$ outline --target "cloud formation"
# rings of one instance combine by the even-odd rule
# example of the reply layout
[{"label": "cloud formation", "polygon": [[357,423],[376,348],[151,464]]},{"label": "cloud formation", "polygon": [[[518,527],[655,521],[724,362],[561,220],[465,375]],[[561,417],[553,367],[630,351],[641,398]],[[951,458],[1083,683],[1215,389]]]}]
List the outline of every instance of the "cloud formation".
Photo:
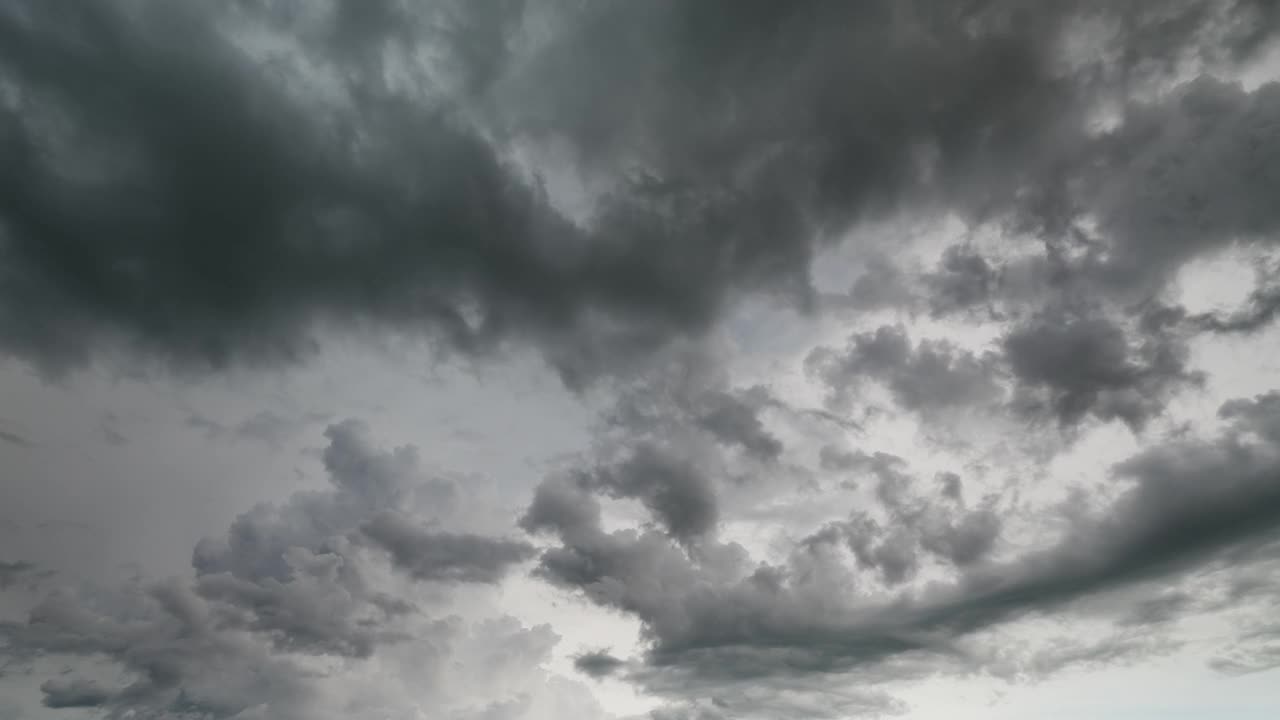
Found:
[{"label": "cloud formation", "polygon": [[[382,448],[358,421],[328,423],[318,460],[324,485],[270,496],[194,547],[187,577],[47,589],[44,556],[0,560],[0,587],[18,599],[0,615],[0,655],[39,676],[47,659],[69,671],[30,682],[44,706],[117,719],[412,717],[489,720],[605,715],[575,670],[605,694],[625,684],[652,702],[652,720],[885,716],[907,709],[896,687],[945,675],[1015,679],[1128,662],[1183,648],[1182,620],[1219,614],[1241,630],[1204,658],[1219,673],[1243,675],[1280,667],[1268,600],[1280,533],[1280,401],[1259,358],[1273,345],[1280,279],[1280,86],[1270,65],[1280,10],[1271,0],[795,1],[332,0],[297,8],[271,1],[109,0],[71,5],[11,0],[0,13],[0,386],[33,370],[47,394],[4,389],[21,424],[0,426],[0,475],[22,478],[5,491],[41,510],[116,499],[108,478],[90,494],[50,478],[77,466],[92,478],[130,476],[137,453],[179,445],[93,373],[177,386],[177,428],[235,458],[244,439],[276,459],[354,402],[384,412],[360,391],[292,402],[284,376],[249,407],[187,406],[185,391],[215,394],[208,380],[294,372],[343,342],[378,349],[399,343],[472,370],[538,358],[576,408],[598,413],[573,453],[547,458],[497,445],[544,429],[512,426],[503,406],[466,408],[500,428],[457,455],[496,468],[495,477],[441,475],[412,447]],[[1234,252],[1253,263],[1252,284],[1196,289],[1205,262]],[[97,409],[93,443],[58,424],[56,406],[97,394],[121,411]],[[577,656],[557,654],[565,615],[579,610],[636,640],[574,637]],[[431,406],[386,421],[434,445]],[[0,533],[41,535],[59,520],[0,516]],[[326,387],[366,380],[345,357],[317,371]],[[1056,637],[1036,624],[1088,624],[1087,637]],[[183,521],[159,506],[157,537]],[[568,422],[551,409],[533,415],[554,430]],[[1217,290],[1236,291],[1231,305],[1200,302]],[[1033,651],[1003,641],[1043,633]]]},{"label": "cloud formation", "polygon": [[[525,543],[468,533],[428,531],[394,513],[412,508],[422,517],[443,516],[465,499],[459,487],[426,475],[414,448],[379,449],[360,422],[348,421],[329,426],[323,460],[332,487],[326,490],[299,492],[278,506],[261,505],[237,518],[224,538],[203,541],[194,549],[192,581],[140,582],[120,588],[60,588],[40,600],[22,621],[0,622],[1,655],[22,662],[42,656],[104,660],[129,680],[112,684],[77,675],[46,680],[40,687],[47,708],[94,708],[109,717],[334,718],[373,712],[413,713],[422,700],[406,689],[414,685],[444,683],[434,698],[462,704],[472,700],[447,688],[451,663],[467,674],[481,671],[466,655],[476,642],[485,653],[507,652],[522,659],[510,668],[485,667],[483,671],[517,684],[508,698],[497,685],[488,701],[514,704],[503,717],[524,717],[529,702],[540,702],[530,688],[546,682],[539,667],[558,638],[547,627],[528,629],[508,617],[471,629],[456,615],[431,616],[432,595],[416,595],[411,585],[396,584],[390,570],[402,571],[414,583],[435,584],[445,589],[465,584],[491,585],[533,552]],[[25,562],[0,565],[6,584],[34,568]],[[391,680],[376,681],[378,673],[392,673]]]},{"label": "cloud formation", "polygon": [[[1254,23],[1263,5],[1241,0],[1225,5],[1191,1],[1175,12],[1148,2],[1123,13],[1107,3],[1069,2],[1032,10],[1004,2],[924,6],[806,2],[779,8],[673,3],[572,9],[555,3],[334,4],[289,14],[259,2],[224,10],[192,3],[104,3],[67,10],[24,1],[2,14],[6,172],[0,250],[6,281],[0,307],[6,350],[53,372],[81,365],[101,352],[138,352],[193,369],[294,361],[310,354],[320,326],[377,327],[429,334],[450,349],[478,354],[508,339],[533,339],[570,380],[582,380],[676,335],[703,331],[737,291],[764,288],[809,304],[808,266],[823,237],[851,223],[913,203],[980,217],[1013,209],[1022,186],[1053,189],[1048,173],[1097,172],[1054,156],[1053,148],[1083,146],[1070,160],[1099,156],[1111,173],[1090,202],[1119,242],[1102,274],[1158,274],[1218,238],[1263,235],[1272,227],[1267,179],[1273,87],[1251,91],[1209,80],[1192,83],[1172,100],[1137,107],[1115,133],[1095,141],[1084,133],[1089,109],[1111,87],[1185,53],[1222,63],[1246,57],[1267,38]],[[512,159],[535,144],[563,146],[573,176],[595,178],[586,222],[573,222],[540,166],[536,182]],[[1129,30],[1094,58],[1063,58],[1076,17],[1097,15]],[[970,302],[960,278],[985,270],[955,254],[943,264],[954,277],[936,286],[937,301]],[[1206,176],[1212,193],[1188,221],[1165,221],[1160,209],[1191,195]],[[629,28],[606,54],[597,50],[602,27]],[[1148,245],[1163,227],[1177,232],[1157,253]],[[426,41],[439,58],[425,65],[413,52]],[[534,27],[551,27],[551,38],[529,43]],[[872,61],[893,74],[866,72]]]},{"label": "cloud formation", "polygon": [[[1073,516],[1058,539],[1037,549],[993,555],[1002,524],[991,508],[959,509],[955,497],[914,495],[904,462],[890,456],[851,456],[842,468],[863,469],[876,478],[886,523],[861,515],[825,527],[802,542],[782,566],[754,561],[742,545],[709,539],[687,548],[655,532],[605,531],[591,486],[552,479],[542,485],[522,523],[530,531],[551,533],[563,543],[542,554],[541,575],[596,602],[635,615],[643,624],[651,667],[688,678],[666,690],[700,688],[708,675],[722,680],[762,682],[795,673],[849,671],[899,662],[925,663],[924,667],[945,668],[973,634],[1036,614],[1071,614],[1073,603],[1150,581],[1177,582],[1191,573],[1223,563],[1246,563],[1251,548],[1270,546],[1280,537],[1280,437],[1273,394],[1225,404],[1221,415],[1230,422],[1220,438],[1171,441],[1142,451],[1115,466],[1113,474],[1127,489],[1107,505]],[[922,569],[921,552],[934,557],[951,579],[903,593],[891,592]],[[887,590],[866,596],[870,578],[854,568],[870,572]],[[1042,659],[1032,664],[1047,669],[1072,662]]]}]

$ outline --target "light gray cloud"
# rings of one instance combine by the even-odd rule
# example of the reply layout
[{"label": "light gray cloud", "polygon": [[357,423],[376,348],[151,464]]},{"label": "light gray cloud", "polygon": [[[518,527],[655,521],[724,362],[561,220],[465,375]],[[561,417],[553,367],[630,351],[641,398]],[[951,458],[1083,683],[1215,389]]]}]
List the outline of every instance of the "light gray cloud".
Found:
[{"label": "light gray cloud", "polygon": [[228,425],[195,412],[188,416],[185,422],[188,427],[200,431],[210,440],[232,439],[237,440],[251,440],[263,443],[273,448],[281,448],[285,442],[297,436],[310,425],[327,421],[329,416],[322,413],[307,413],[299,416],[287,417],[272,411],[261,411],[232,424]]},{"label": "light gray cloud", "polygon": [[[559,585],[584,593],[589,599],[636,615],[645,626],[651,666],[739,681],[800,672],[844,670],[890,662],[899,657],[935,657],[935,668],[945,666],[955,640],[1032,614],[1065,612],[1074,601],[1147,581],[1169,580],[1225,560],[1227,553],[1275,538],[1280,522],[1280,457],[1270,396],[1229,404],[1222,412],[1235,423],[1219,439],[1174,441],[1145,450],[1116,466],[1115,475],[1130,487],[1109,506],[1075,520],[1057,543],[1001,561],[985,557],[1000,525],[986,507],[960,517],[913,504],[896,487],[879,492],[897,522],[885,529],[863,518],[832,525],[810,538],[785,566],[754,565],[741,547],[708,543],[694,549],[682,548],[658,534],[602,530],[590,487],[545,483],[525,520],[526,528],[556,532],[563,544],[544,553],[540,573]],[[913,543],[961,568],[952,583],[932,586],[927,593],[853,603],[857,581],[839,557],[821,549],[843,541],[859,562],[879,572],[889,585],[905,580],[920,562]],[[857,463],[879,475],[882,486],[902,477],[899,462],[865,455]],[[1120,645],[1040,663],[1041,668],[1131,653]],[[1266,438],[1262,445],[1246,441],[1251,434]]]},{"label": "light gray cloud", "polygon": [[[413,511],[426,522],[444,519],[464,501],[463,491],[426,473],[414,448],[381,449],[360,422],[348,421],[329,426],[323,457],[331,488],[299,492],[277,505],[260,505],[236,518],[224,538],[202,541],[193,553],[194,579],[159,582],[137,580],[117,588],[87,587],[54,588],[21,619],[0,621],[0,657],[19,667],[48,656],[82,669],[109,664],[123,680],[108,682],[73,676],[49,679],[41,687],[48,708],[94,707],[107,718],[337,718],[364,711],[397,715],[410,712],[422,699],[393,683],[381,690],[372,678],[335,682],[340,676],[361,675],[360,663],[411,663],[414,694],[421,688],[457,708],[474,700],[459,696],[453,679],[433,680],[457,663],[463,674],[481,672],[465,654],[479,651],[513,659],[511,668],[492,663],[482,670],[494,678],[513,677],[516,690],[495,689],[490,698],[519,707],[512,719],[543,712],[536,686],[546,683],[540,665],[558,638],[548,627],[531,632],[512,619],[491,627],[471,628],[456,616],[430,617],[411,590],[388,580],[396,567],[420,583],[491,584],[533,551],[525,543],[473,534],[428,531],[391,513]],[[4,580],[20,579],[35,569],[27,563],[5,563]],[[323,669],[342,659],[342,673]],[[372,706],[362,694],[384,695]]]},{"label": "light gray cloud", "polygon": [[711,393],[707,400],[708,407],[698,422],[725,443],[738,445],[761,460],[766,461],[777,459],[783,449],[782,443],[765,429],[758,416],[759,409],[728,393]]}]

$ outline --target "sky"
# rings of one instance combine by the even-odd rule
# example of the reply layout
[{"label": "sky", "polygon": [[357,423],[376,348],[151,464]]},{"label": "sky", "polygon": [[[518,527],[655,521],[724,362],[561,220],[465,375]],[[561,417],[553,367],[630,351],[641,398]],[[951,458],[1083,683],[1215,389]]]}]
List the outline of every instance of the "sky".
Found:
[{"label": "sky", "polygon": [[227,0],[8,0],[0,15],[0,720],[704,720],[1089,718],[1280,718],[1280,99],[1280,6],[1269,0],[795,0]]}]

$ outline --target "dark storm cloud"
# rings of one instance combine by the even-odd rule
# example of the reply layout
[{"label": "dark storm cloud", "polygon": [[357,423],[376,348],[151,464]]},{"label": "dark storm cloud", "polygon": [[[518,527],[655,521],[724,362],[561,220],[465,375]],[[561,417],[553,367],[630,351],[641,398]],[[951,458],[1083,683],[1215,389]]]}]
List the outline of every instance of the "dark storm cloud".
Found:
[{"label": "dark storm cloud", "polygon": [[434,532],[418,526],[399,514],[387,512],[380,514],[360,528],[362,533],[389,553],[394,565],[419,580],[491,583],[499,581],[513,565],[528,559],[534,554],[532,546],[524,543],[469,534]]},{"label": "dark storm cloud", "polygon": [[[4,74],[21,92],[3,111],[6,154],[0,244],[5,291],[0,316],[7,349],[54,371],[82,363],[101,347],[139,349],[189,366],[217,368],[234,362],[287,362],[310,353],[313,326],[323,323],[372,323],[432,331],[463,351],[480,351],[506,334],[540,333],[572,339],[589,310],[625,324],[695,326],[706,312],[685,288],[670,288],[694,307],[661,306],[663,270],[626,245],[583,242],[534,190],[513,176],[491,148],[446,109],[396,95],[376,61],[382,51],[406,50],[393,30],[414,34],[436,18],[404,17],[351,39],[344,12],[330,19],[317,38],[311,69],[269,72],[235,45],[229,18],[190,3],[146,3],[136,6],[108,2],[71,9],[24,2],[0,15]],[[465,2],[461,26],[444,33],[468,54],[476,33],[502,48],[501,20]],[[336,106],[311,107],[291,92],[332,68],[347,98]],[[369,53],[343,53],[347,39]]]},{"label": "dark storm cloud", "polygon": [[599,650],[581,654],[574,658],[574,667],[579,671],[593,678],[602,678],[613,675],[625,662],[613,656],[606,650]]},{"label": "dark storm cloud", "polygon": [[[0,181],[0,326],[6,350],[54,372],[84,364],[102,351],[138,351],[188,369],[292,361],[311,353],[319,327],[389,327],[427,334],[464,353],[482,353],[509,339],[534,339],[572,383],[635,360],[675,336],[703,332],[738,291],[763,288],[811,303],[807,273],[817,242],[859,219],[912,204],[989,216],[1053,166],[1047,149],[1079,142],[1091,97],[1170,58],[1200,54],[1207,27],[1232,58],[1243,57],[1268,37],[1252,16],[1256,2],[1190,2],[1173,13],[1158,2],[1119,11],[1108,3],[1066,2],[1029,8],[1010,2],[935,4],[801,2],[781,4],[697,3],[452,3],[412,7],[348,2],[288,14],[268,4],[241,3],[234,10],[187,2],[103,2],[69,8],[22,0],[0,13],[0,67],[6,86],[0,129],[6,163]],[[1119,193],[1171,153],[1224,154],[1266,177],[1271,89],[1252,93],[1197,85],[1176,128],[1159,107],[1127,125],[1114,161],[1137,154]],[[517,148],[564,146],[568,166],[601,190],[584,225],[566,220],[540,182],[529,181],[510,158]],[[1109,17],[1136,53],[1101,53],[1074,76],[1059,60],[1076,13]],[[1133,197],[1106,209],[1106,219],[1129,239],[1124,258],[1145,258],[1149,201]],[[1225,232],[1269,229],[1270,211],[1240,194],[1243,221],[1218,223]],[[279,61],[269,65],[252,46],[248,27],[278,34]],[[416,47],[432,46],[435,66],[420,71]],[[1206,139],[1192,132],[1205,114],[1219,117]],[[1264,151],[1248,153],[1233,137],[1258,138]],[[1229,185],[1263,198],[1263,182]]]}]

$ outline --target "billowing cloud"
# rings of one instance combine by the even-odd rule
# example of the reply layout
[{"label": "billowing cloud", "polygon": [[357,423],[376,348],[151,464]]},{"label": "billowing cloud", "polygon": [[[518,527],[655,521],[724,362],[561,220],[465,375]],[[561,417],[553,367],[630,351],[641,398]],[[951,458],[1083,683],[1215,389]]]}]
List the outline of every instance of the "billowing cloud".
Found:
[{"label": "billowing cloud", "polygon": [[[540,488],[524,524],[531,530],[552,530],[564,544],[543,554],[541,573],[556,583],[640,618],[649,642],[649,661],[655,668],[741,680],[810,671],[848,670],[906,659],[934,658],[932,667],[945,667],[956,643],[977,632],[1035,614],[1070,612],[1071,603],[1149,581],[1175,582],[1189,572],[1246,557],[1248,548],[1275,541],[1280,522],[1280,449],[1272,395],[1226,404],[1222,414],[1233,423],[1217,439],[1173,441],[1144,450],[1113,468],[1116,478],[1129,488],[1107,506],[1077,517],[1054,543],[999,560],[991,555],[1002,524],[989,507],[967,511],[913,500],[901,484],[910,480],[900,460],[882,456],[853,457],[848,467],[863,466],[878,478],[889,525],[862,516],[830,525],[804,541],[784,565],[756,564],[742,546],[710,542],[686,549],[657,534],[603,530],[589,486],[568,487],[552,482]],[[911,579],[926,552],[952,566],[951,579],[908,594],[884,592],[865,598],[866,582],[843,557],[840,548],[890,588]],[[1071,664],[1065,659],[1041,662],[1044,667]]]},{"label": "billowing cloud", "polygon": [[980,356],[955,347],[944,341],[923,341],[914,348],[902,327],[883,326],[873,332],[857,334],[851,337],[846,349],[820,348],[812,352],[805,363],[831,390],[832,396],[839,398],[855,394],[864,380],[875,380],[883,383],[898,403],[909,410],[926,411],[962,407],[980,407],[999,401],[1005,392],[998,382],[1000,369],[992,355]]},{"label": "billowing cloud", "polygon": [[1069,312],[1056,312],[1036,317],[1010,331],[1002,343],[1009,366],[1025,394],[1017,400],[1029,409],[1039,406],[1066,424],[1073,424],[1089,413],[1104,420],[1119,419],[1139,429],[1152,417],[1159,415],[1175,390],[1198,383],[1202,377],[1188,367],[1187,348],[1178,338],[1158,335],[1131,340],[1123,327],[1103,317],[1077,316]]},{"label": "billowing cloud", "polygon": [[[21,621],[0,622],[0,653],[9,662],[30,663],[41,657],[106,661],[112,680],[75,676],[53,678],[40,685],[47,708],[95,708],[109,717],[322,718],[384,713],[409,716],[444,702],[464,718],[475,699],[451,674],[484,674],[493,681],[485,703],[504,706],[502,718],[543,717],[556,703],[573,702],[595,712],[573,687],[560,687],[552,698],[537,689],[550,679],[540,667],[559,638],[546,625],[530,629],[509,617],[478,621],[476,626],[440,609],[440,595],[415,593],[419,584],[434,584],[445,591],[463,584],[490,585],[533,551],[524,543],[474,534],[426,530],[394,513],[412,508],[421,517],[446,516],[466,493],[425,473],[413,447],[383,450],[374,445],[365,426],[350,420],[329,427],[323,458],[331,489],[297,493],[278,506],[262,505],[236,518],[225,538],[202,542],[194,551],[194,581],[138,581],[120,588],[60,588],[40,600]],[[16,575],[31,570],[26,563],[5,565]],[[394,570],[404,571],[411,584],[396,583]]]},{"label": "billowing cloud", "polygon": [[[743,11],[733,5],[668,3],[571,9],[557,3],[378,5],[374,11],[343,2],[289,14],[257,2],[226,9],[190,3],[105,3],[69,10],[24,1],[2,14],[5,152],[0,319],[6,350],[54,371],[82,364],[102,350],[140,351],[190,368],[290,361],[309,355],[318,326],[379,326],[430,334],[462,353],[481,352],[511,337],[537,340],[569,379],[581,379],[674,336],[704,330],[738,289],[769,288],[809,302],[808,264],[826,232],[914,200],[981,216],[1010,205],[1021,186],[1055,169],[1052,149],[1081,142],[1099,78],[1129,76],[1139,70],[1104,52],[1076,71],[1061,61],[1076,15],[1116,15],[1107,3],[1058,3],[1031,11],[1003,2],[907,8],[880,2],[851,7],[819,2]],[[1197,215],[1220,235],[1267,232],[1265,171],[1272,88],[1250,92],[1208,81],[1191,85],[1178,101],[1142,108],[1101,146],[1104,159],[1119,167],[1098,211],[1122,239],[1114,272],[1148,266],[1166,198],[1184,198],[1204,176],[1232,178]],[[1213,29],[1239,59],[1266,37],[1241,33],[1259,9],[1242,0],[1220,7],[1193,1],[1175,26],[1157,6],[1125,11],[1130,36],[1154,62],[1200,50],[1201,29]],[[511,160],[533,144],[562,144],[573,176],[598,178],[586,224],[572,221],[553,196]],[[627,36],[598,52],[602,27],[627,27]],[[1139,181],[1175,164],[1182,169],[1158,183]],[[439,51],[429,64],[413,53],[424,42]],[[953,269],[962,275],[981,269],[956,256]],[[1187,239],[1167,261],[1184,256],[1201,242]],[[892,74],[866,72],[873,62]]]},{"label": "billowing cloud", "polygon": [[[0,425],[0,476],[8,478],[0,538],[17,549],[1,566],[0,652],[30,675],[0,675],[46,706],[124,719],[408,717],[465,720],[604,716],[592,693],[634,688],[654,720],[887,716],[907,709],[899,690],[948,674],[1002,681],[1134,661],[1185,647],[1181,621],[1213,615],[1235,630],[1200,663],[1228,675],[1277,667],[1275,624],[1264,622],[1280,529],[1280,395],[1266,384],[1280,292],[1274,260],[1280,215],[1280,86],[1273,69],[1280,9],[1270,0],[794,1],[331,0],[299,8],[265,1],[109,0],[71,5],[11,0],[0,11],[0,386],[10,420]],[[189,443],[207,443],[229,459],[199,498],[234,492],[264,499],[194,546],[187,576],[106,586],[69,577],[51,592],[59,511],[138,500],[156,523],[98,529],[104,557],[179,533],[168,485],[134,482],[134,461],[154,451],[168,472],[180,472]],[[593,415],[594,425],[570,428],[558,407],[525,415],[583,443],[566,449],[454,386],[450,405],[392,409],[355,385],[368,380],[349,346],[382,358],[408,348],[393,384],[420,382],[411,365],[446,358],[467,370],[533,364],[555,381],[501,403],[556,396]],[[430,450],[380,447],[364,424],[330,418],[368,410]],[[462,405],[480,426],[464,452],[434,433]],[[1204,264],[1233,252],[1249,259],[1252,280],[1211,278]],[[321,474],[277,466],[323,423],[325,444],[299,456]],[[447,475],[431,464],[441,457],[475,460],[484,473]],[[232,401],[222,382],[266,391]],[[268,486],[282,472],[306,488]],[[1004,636],[1039,636],[1032,651]],[[1050,623],[1088,627],[1062,638]]]}]

